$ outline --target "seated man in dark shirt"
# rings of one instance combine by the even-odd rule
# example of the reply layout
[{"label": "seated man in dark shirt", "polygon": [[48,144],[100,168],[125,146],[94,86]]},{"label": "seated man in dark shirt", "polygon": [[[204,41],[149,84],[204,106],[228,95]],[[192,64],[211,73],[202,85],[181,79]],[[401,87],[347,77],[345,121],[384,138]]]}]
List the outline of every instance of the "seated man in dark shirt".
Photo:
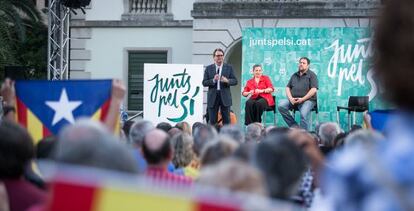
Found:
[{"label": "seated man in dark shirt", "polygon": [[294,118],[288,111],[295,107],[299,110],[301,117],[300,127],[308,131],[310,113],[311,109],[315,106],[317,97],[316,94],[318,87],[318,82],[316,74],[309,69],[310,61],[307,57],[303,57],[299,59],[299,70],[292,75],[286,87],[286,94],[288,99],[282,99],[278,105],[278,109],[284,120],[288,125],[290,127],[298,125]]}]

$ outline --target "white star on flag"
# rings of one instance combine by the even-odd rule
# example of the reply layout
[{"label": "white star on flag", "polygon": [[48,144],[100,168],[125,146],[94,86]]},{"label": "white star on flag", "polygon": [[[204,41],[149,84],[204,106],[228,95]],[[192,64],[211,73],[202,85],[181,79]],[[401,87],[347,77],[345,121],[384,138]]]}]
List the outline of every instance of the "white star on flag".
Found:
[{"label": "white star on flag", "polygon": [[73,110],[74,110],[83,103],[81,102],[83,101],[69,101],[68,98],[65,88],[64,90],[63,88],[59,101],[45,101],[46,105],[53,109],[55,112],[55,114],[52,122],[52,126],[59,122],[60,120],[65,119],[69,122],[73,124],[74,122]]}]

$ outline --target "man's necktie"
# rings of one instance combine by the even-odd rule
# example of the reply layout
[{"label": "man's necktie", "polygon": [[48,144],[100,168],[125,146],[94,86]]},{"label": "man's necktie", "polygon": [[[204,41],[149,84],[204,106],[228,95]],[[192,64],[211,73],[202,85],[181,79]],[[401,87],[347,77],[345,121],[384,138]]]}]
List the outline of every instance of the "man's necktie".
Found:
[{"label": "man's necktie", "polygon": [[[216,74],[220,75],[220,67],[218,67],[217,70]],[[217,90],[220,90],[220,83],[217,83]]]}]

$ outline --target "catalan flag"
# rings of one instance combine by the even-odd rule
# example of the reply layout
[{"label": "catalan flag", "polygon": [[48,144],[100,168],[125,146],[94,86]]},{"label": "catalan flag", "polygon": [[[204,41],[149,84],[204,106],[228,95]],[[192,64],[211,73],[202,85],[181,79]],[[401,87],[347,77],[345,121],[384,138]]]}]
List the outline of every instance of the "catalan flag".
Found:
[{"label": "catalan flag", "polygon": [[303,210],[304,209],[289,202],[277,201],[264,197],[253,194],[237,192],[237,193],[211,187],[197,185],[191,186],[181,186],[171,181],[167,181],[161,182],[148,177],[111,171],[103,169],[64,164],[47,162],[41,162],[43,169],[49,180],[50,196],[44,208],[45,210],[54,211],[115,211],[119,210],[126,211],[212,211],[240,211],[245,210],[262,211],[270,211],[274,210],[285,211]]},{"label": "catalan flag", "polygon": [[58,179],[51,183],[52,194],[48,209],[46,210],[55,211],[112,211],[116,210],[129,211],[141,210],[150,211],[165,211],[169,210],[174,211],[239,211],[243,210],[239,202],[232,200],[224,201],[219,199],[199,197],[192,195],[185,197],[171,193],[165,193],[163,194],[146,190],[140,190],[140,187],[131,188],[132,184],[127,187],[109,183],[89,183],[63,180]]},{"label": "catalan flag", "polygon": [[36,142],[47,136],[53,134],[57,134],[62,127],[68,124],[72,124],[78,117],[91,117],[96,120],[105,120],[109,109],[112,84],[112,80],[77,80],[55,81],[44,81],[16,81],[15,85],[16,91],[16,103],[17,119],[20,124],[26,127]]}]

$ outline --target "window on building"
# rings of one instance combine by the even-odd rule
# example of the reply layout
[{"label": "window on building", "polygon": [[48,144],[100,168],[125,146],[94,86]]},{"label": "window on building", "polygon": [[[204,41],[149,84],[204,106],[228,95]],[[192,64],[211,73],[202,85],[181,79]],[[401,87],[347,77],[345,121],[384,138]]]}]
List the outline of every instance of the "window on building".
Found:
[{"label": "window on building", "polygon": [[162,51],[160,52],[129,52],[128,59],[128,110],[132,110],[143,111],[143,85],[144,63],[167,63],[167,51]]}]

